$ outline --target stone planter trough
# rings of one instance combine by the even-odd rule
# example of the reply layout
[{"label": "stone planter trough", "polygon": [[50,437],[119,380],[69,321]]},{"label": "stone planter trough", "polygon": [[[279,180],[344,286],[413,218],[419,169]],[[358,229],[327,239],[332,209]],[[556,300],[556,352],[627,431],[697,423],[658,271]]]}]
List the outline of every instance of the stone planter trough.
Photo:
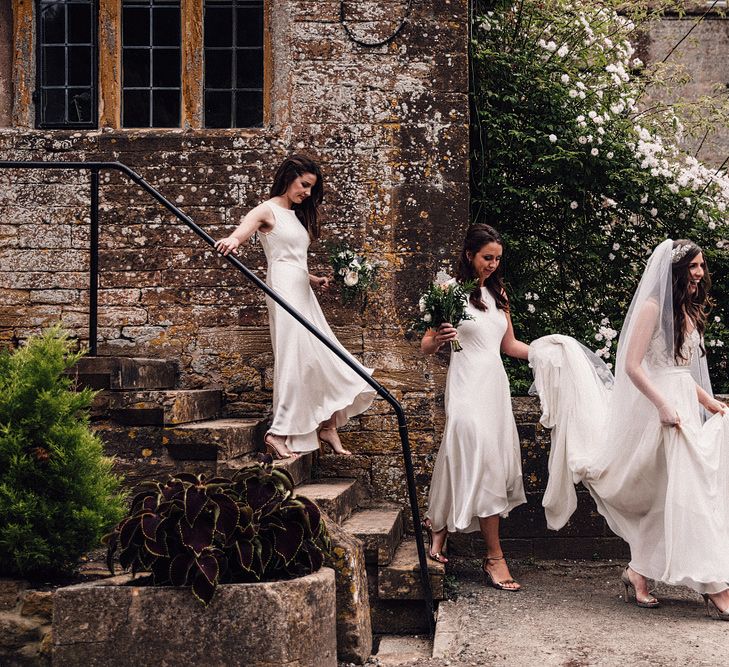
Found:
[{"label": "stone planter trough", "polygon": [[323,568],[317,572],[294,580],[248,584],[227,584],[219,587],[210,605],[205,609],[188,588],[133,586],[130,574],[95,582],[62,588],[54,593],[53,626],[53,664],[91,667],[103,665],[186,665],[266,667],[336,667],[336,599],[334,570]]}]

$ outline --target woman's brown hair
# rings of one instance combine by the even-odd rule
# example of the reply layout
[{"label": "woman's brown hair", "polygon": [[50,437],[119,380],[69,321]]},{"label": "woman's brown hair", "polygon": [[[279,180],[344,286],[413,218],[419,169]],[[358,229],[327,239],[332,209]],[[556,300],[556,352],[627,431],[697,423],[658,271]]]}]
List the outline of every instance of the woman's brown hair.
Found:
[{"label": "woman's brown hair", "polygon": [[[708,268],[704,265],[704,275],[701,281],[697,284],[695,294],[691,295],[689,291],[690,276],[689,265],[703,251],[699,246],[687,239],[680,239],[673,242],[674,249],[685,246],[690,246],[681,259],[672,264],[672,288],[673,310],[674,346],[674,356],[677,362],[681,360],[686,360],[681,353],[682,348],[685,341],[687,318],[691,320],[703,339],[708,313],[713,304],[708,294],[711,287],[711,280]],[[705,350],[702,343],[701,352],[705,356]]]},{"label": "woman's brown hair", "polygon": [[[483,246],[492,242],[497,243],[503,248],[503,240],[497,231],[489,225],[483,224],[471,224],[464,239],[463,248],[457,264],[456,277],[459,282],[463,282],[477,278],[474,272],[471,258],[477,254]],[[493,297],[498,308],[509,313],[509,305],[506,297],[500,263],[496,270],[485,280],[485,285]],[[480,286],[477,286],[470,295],[470,303],[479,310],[487,310],[487,306],[482,299]]]},{"label": "woman's brown hair", "polygon": [[306,173],[310,173],[316,176],[316,181],[312,187],[311,194],[299,205],[294,205],[293,210],[303,225],[307,230],[312,240],[318,239],[320,231],[318,221],[317,210],[323,199],[323,181],[320,169],[316,162],[301,154],[294,154],[285,159],[277,169],[270,192],[270,197],[283,195],[294,180]]}]

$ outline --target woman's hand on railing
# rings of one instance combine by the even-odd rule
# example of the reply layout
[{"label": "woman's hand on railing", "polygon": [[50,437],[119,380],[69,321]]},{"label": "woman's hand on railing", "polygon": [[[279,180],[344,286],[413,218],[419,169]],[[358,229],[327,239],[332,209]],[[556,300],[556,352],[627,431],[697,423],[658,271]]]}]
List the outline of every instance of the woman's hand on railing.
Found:
[{"label": "woman's hand on railing", "polygon": [[309,278],[311,287],[319,289],[321,291],[326,291],[329,289],[331,282],[331,278],[323,276],[317,276],[309,273]]},{"label": "woman's hand on railing", "polygon": [[215,242],[215,249],[224,256],[226,256],[231,253],[237,255],[237,250],[241,243],[235,236],[230,236]]}]

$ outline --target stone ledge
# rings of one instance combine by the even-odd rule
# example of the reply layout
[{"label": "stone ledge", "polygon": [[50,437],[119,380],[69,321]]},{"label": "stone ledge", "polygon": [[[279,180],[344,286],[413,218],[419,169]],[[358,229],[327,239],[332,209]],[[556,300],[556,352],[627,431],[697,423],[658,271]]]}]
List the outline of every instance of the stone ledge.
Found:
[{"label": "stone ledge", "polygon": [[[181,658],[188,664],[270,667],[275,664],[290,667],[336,667],[336,643],[335,572],[328,567],[298,579],[252,584],[228,584],[219,586],[208,608],[204,608],[193,596],[188,588],[132,586],[129,575],[58,589],[54,595],[53,662],[60,665],[103,664],[140,665],[178,664]],[[189,639],[191,631],[195,636],[194,642]]]}]

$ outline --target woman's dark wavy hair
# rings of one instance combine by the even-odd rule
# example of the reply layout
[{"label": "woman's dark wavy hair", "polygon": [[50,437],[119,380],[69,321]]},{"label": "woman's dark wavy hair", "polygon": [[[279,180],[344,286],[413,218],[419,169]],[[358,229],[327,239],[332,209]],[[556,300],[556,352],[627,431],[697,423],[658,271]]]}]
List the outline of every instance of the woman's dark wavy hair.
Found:
[{"label": "woman's dark wavy hair", "polygon": [[302,204],[293,206],[293,210],[303,225],[307,230],[311,239],[318,239],[320,230],[318,220],[317,210],[323,199],[323,178],[319,167],[316,162],[304,155],[294,154],[285,159],[277,169],[270,192],[270,197],[280,196],[284,194],[293,181],[305,173],[310,173],[316,175],[316,182],[312,188],[311,194]]},{"label": "woman's dark wavy hair", "polygon": [[[463,282],[477,278],[474,272],[469,254],[472,258],[485,245],[492,242],[504,246],[502,238],[494,228],[486,224],[471,224],[464,239],[463,248],[457,264],[456,277],[459,282]],[[487,279],[485,285],[494,298],[498,309],[509,312],[509,305],[506,297],[502,275],[501,264]],[[478,285],[470,295],[470,303],[476,308],[483,311],[487,310],[487,306],[482,299],[480,287]]]},{"label": "woman's dark wavy hair", "polygon": [[[703,252],[699,246],[687,239],[680,239],[673,242],[673,249],[687,245],[691,247],[680,260],[672,264],[672,288],[673,308],[674,354],[676,361],[685,360],[681,352],[685,339],[685,331],[687,323],[687,318],[690,318],[703,338],[709,311],[713,305],[712,299],[708,296],[711,286],[711,280],[708,268],[704,266],[704,276],[697,286],[697,291],[693,296],[689,294],[690,273],[688,268],[690,264],[698,254]],[[701,348],[702,355],[706,354],[702,343]]]}]

